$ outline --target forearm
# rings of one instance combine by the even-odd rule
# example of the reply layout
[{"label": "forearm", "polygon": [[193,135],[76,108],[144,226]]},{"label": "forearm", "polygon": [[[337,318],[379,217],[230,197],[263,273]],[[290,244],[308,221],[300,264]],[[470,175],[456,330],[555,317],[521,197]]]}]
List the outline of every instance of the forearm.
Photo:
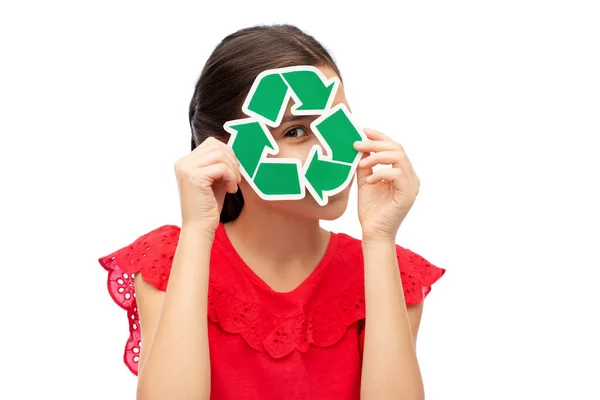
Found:
[{"label": "forearm", "polygon": [[395,243],[391,241],[363,241],[365,280],[366,319],[363,364],[362,368],[361,399],[366,400],[406,399],[415,400],[424,398],[423,384],[407,312],[397,260]]},{"label": "forearm", "polygon": [[210,391],[210,363],[207,326],[207,306],[209,267],[213,238],[199,229],[183,227],[180,233],[179,241],[174,257],[167,290],[165,294],[161,313],[154,336],[139,377],[138,390],[138,399],[144,400],[155,399],[208,399]]}]

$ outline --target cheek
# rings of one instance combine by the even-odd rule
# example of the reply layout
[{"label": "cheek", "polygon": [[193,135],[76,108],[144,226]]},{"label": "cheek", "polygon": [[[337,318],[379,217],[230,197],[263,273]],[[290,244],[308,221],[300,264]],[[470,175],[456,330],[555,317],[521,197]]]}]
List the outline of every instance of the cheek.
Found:
[{"label": "cheek", "polygon": [[301,160],[302,163],[304,163],[311,149],[315,144],[319,144],[318,141],[314,141],[305,141],[301,143],[294,144],[286,143],[278,143],[280,152],[278,153],[276,157],[281,158],[293,158]]}]

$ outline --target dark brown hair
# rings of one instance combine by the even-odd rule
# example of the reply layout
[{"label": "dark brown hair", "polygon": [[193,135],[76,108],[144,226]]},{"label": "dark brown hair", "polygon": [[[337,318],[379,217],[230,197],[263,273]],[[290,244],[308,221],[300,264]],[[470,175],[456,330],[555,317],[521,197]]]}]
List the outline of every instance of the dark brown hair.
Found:
[{"label": "dark brown hair", "polygon": [[[224,38],[217,46],[208,59],[197,81],[189,109],[189,118],[191,130],[191,150],[199,145],[207,138],[212,136],[224,141],[228,141],[229,135],[223,128],[225,121],[244,117],[241,107],[245,98],[258,74],[265,70],[299,65],[328,66],[335,70],[341,81],[341,75],[333,59],[327,50],[313,37],[293,25],[261,25],[242,29]],[[235,194],[226,194],[220,222],[228,222],[238,218],[244,203],[241,189]]]}]

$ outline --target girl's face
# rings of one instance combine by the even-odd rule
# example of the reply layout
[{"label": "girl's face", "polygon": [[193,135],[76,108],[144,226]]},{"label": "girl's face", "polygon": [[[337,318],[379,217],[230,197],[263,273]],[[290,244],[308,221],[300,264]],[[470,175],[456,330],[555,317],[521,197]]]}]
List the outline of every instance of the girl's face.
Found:
[{"label": "girl's face", "polygon": [[[279,153],[271,157],[282,158],[297,158],[304,164],[311,148],[315,145],[321,145],[316,136],[311,132],[310,125],[319,116],[315,115],[303,116],[296,116],[291,113],[291,108],[294,103],[290,100],[281,123],[277,128],[269,128],[279,148]],[[303,217],[327,220],[338,219],[346,210],[351,185],[337,195],[330,197],[326,206],[320,206],[314,199],[307,190],[304,198],[300,200],[265,201],[261,199],[244,180],[240,185],[243,193],[245,202],[262,202],[262,206],[271,207],[278,210]],[[342,84],[340,83],[333,102],[332,106],[342,103],[351,110],[347,102]],[[329,67],[318,67],[328,79],[336,76],[335,71]]]}]

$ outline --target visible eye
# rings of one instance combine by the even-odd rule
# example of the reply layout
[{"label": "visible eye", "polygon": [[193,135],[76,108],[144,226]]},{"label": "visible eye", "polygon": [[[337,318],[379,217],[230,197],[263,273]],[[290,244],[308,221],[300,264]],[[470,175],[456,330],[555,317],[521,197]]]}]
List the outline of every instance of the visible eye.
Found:
[{"label": "visible eye", "polygon": [[304,129],[300,127],[296,127],[287,131],[284,135],[284,137],[298,138],[302,137],[306,135],[306,133]]}]

